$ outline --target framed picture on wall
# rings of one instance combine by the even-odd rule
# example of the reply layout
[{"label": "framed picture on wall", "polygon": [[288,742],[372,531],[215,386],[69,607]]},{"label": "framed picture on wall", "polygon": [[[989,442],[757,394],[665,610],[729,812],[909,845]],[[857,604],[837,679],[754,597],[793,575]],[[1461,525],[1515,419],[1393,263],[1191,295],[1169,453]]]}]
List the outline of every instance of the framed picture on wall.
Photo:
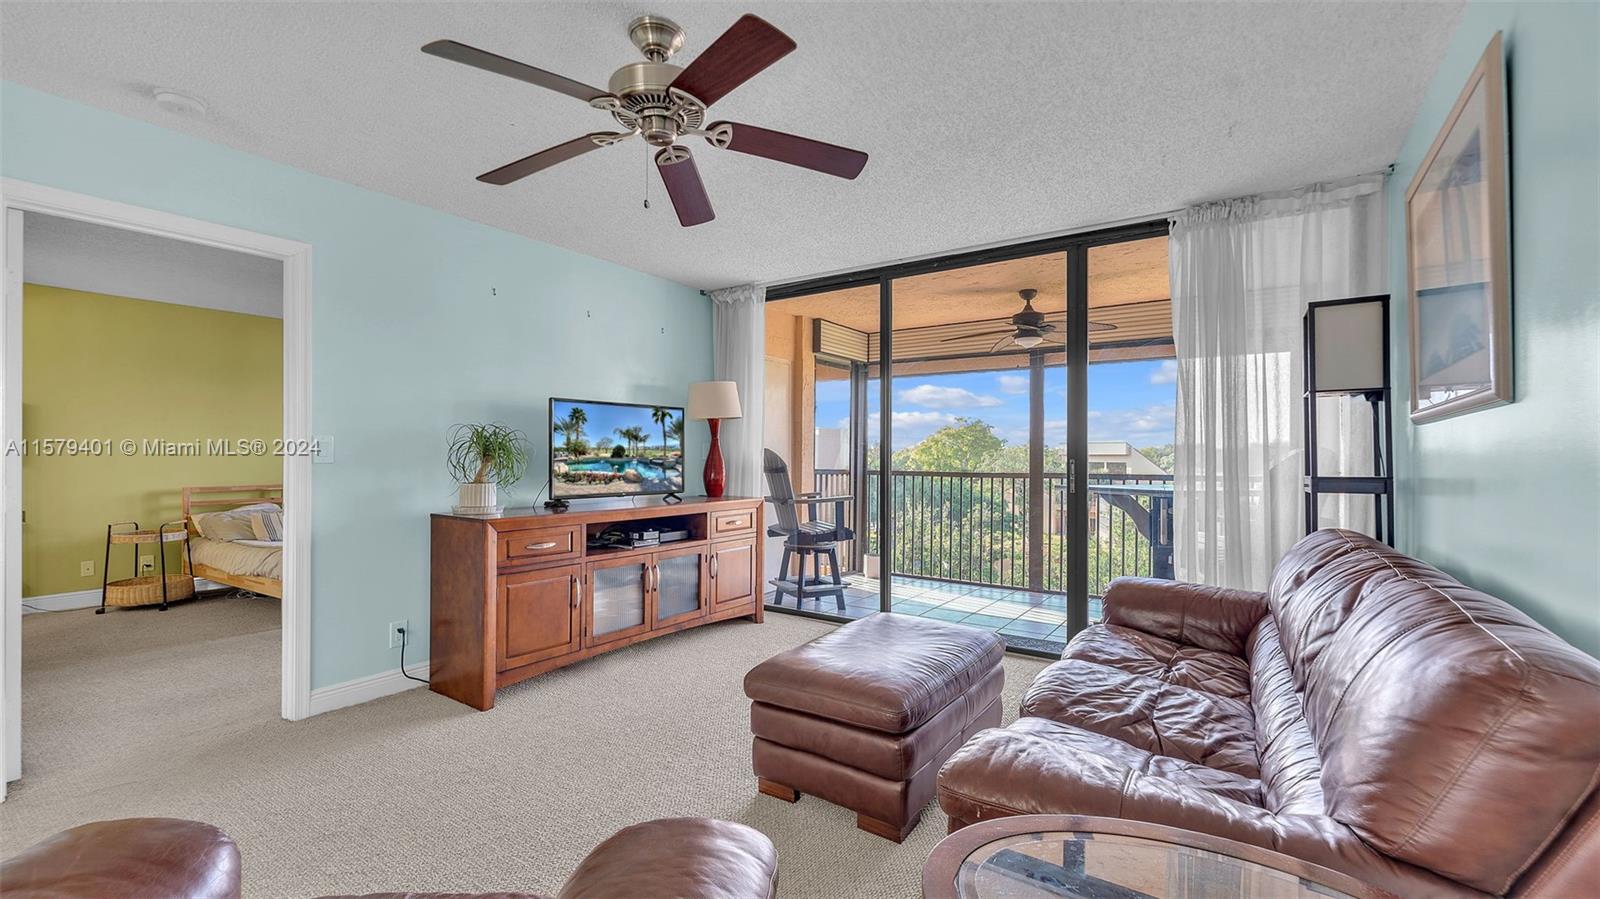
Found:
[{"label": "framed picture on wall", "polygon": [[1502,38],[1497,32],[1478,62],[1411,183],[1405,197],[1408,302],[1410,322],[1412,392],[1409,414],[1413,422],[1426,422],[1508,402],[1513,400],[1506,106]]}]

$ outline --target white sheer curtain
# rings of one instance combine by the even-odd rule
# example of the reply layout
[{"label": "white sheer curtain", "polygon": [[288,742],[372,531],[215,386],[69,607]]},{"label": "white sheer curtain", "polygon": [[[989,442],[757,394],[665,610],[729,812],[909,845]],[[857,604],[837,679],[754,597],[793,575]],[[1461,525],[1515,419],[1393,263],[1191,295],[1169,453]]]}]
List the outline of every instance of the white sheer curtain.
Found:
[{"label": "white sheer curtain", "polygon": [[745,285],[708,292],[712,302],[713,351],[713,379],[736,381],[743,418],[723,422],[720,439],[727,477],[726,494],[733,496],[765,496],[762,468],[765,343],[765,286]]},{"label": "white sheer curtain", "polygon": [[[1201,205],[1181,212],[1171,222],[1169,263],[1178,377],[1174,495],[1175,567],[1179,579],[1232,587],[1266,589],[1274,563],[1304,532],[1301,447],[1303,440],[1301,315],[1308,301],[1385,293],[1385,224],[1381,174],[1287,192]],[[1341,409],[1337,441],[1347,447],[1370,445],[1370,413],[1350,403]],[[1336,514],[1359,515],[1362,509],[1347,505]],[[1330,436],[1326,421],[1320,443]]]}]

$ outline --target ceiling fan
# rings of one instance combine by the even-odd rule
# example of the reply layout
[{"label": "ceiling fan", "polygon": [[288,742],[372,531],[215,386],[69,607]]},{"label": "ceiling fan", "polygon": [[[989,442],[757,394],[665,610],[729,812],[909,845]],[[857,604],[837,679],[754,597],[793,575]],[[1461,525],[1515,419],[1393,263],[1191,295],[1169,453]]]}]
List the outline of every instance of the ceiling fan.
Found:
[{"label": "ceiling fan", "polygon": [[676,143],[682,137],[699,136],[715,147],[757,156],[853,180],[867,163],[867,153],[782,132],[733,122],[705,123],[708,107],[797,47],[794,41],[763,19],[747,13],[684,68],[667,62],[684,45],[684,30],[664,17],[645,15],[629,24],[629,37],[647,61],[626,64],[612,73],[607,91],[452,40],[436,40],[421,48],[426,53],[566,94],[610,113],[624,130],[591,133],[541,151],[478,176],[479,181],[502,186],[588,152],[638,137],[658,148],[654,160],[681,224],[686,227],[711,221],[715,216],[689,149]]},{"label": "ceiling fan", "polygon": [[[995,352],[1008,343],[1012,343],[1024,349],[1032,349],[1046,343],[1063,345],[1065,341],[1057,326],[1046,321],[1046,315],[1034,309],[1031,304],[1039,291],[1032,289],[1022,289],[1017,293],[1024,302],[1024,308],[1010,318],[1011,329],[960,335],[944,338],[941,343],[970,340],[975,338],[1002,335],[988,352]],[[1116,329],[1116,325],[1092,320],[1087,323],[1089,332],[1102,332]]]}]

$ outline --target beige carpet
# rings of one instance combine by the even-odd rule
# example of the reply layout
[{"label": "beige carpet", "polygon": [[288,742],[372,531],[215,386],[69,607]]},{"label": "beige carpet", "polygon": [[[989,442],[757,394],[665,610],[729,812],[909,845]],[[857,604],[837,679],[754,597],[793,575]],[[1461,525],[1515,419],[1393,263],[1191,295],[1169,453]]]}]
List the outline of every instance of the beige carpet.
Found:
[{"label": "beige carpet", "polygon": [[[828,631],[831,624],[771,614],[765,624],[725,623],[650,641],[502,690],[495,710],[483,714],[421,689],[293,724],[277,719],[277,605],[271,600],[228,599],[97,617],[86,610],[24,617],[24,779],[0,808],[0,854],[8,855],[54,831],[89,820],[133,816],[175,816],[212,822],[232,834],[242,847],[247,896],[290,897],[396,889],[553,891],[589,849],[624,824],[664,816],[705,815],[745,822],[772,837],[780,855],[780,895],[786,898],[916,897],[922,863],[945,830],[945,817],[932,805],[917,830],[899,846],[856,830],[852,813],[809,796],[793,806],[755,793],[742,674],[762,659]],[[1008,720],[1042,662],[1008,655],[1005,704]]]}]

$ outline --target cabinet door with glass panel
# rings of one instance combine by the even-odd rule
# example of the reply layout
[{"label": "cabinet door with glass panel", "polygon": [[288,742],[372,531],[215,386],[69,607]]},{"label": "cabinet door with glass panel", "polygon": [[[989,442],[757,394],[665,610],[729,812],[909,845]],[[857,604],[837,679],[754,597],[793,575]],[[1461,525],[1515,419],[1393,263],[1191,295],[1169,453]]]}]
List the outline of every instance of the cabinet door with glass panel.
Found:
[{"label": "cabinet door with glass panel", "polygon": [[645,633],[651,628],[647,610],[654,572],[652,555],[630,555],[623,558],[589,562],[584,614],[585,646],[594,646]]},{"label": "cabinet door with glass panel", "polygon": [[654,627],[659,628],[694,620],[704,616],[707,610],[707,552],[701,546],[662,551],[652,555],[654,572],[652,579]]}]

